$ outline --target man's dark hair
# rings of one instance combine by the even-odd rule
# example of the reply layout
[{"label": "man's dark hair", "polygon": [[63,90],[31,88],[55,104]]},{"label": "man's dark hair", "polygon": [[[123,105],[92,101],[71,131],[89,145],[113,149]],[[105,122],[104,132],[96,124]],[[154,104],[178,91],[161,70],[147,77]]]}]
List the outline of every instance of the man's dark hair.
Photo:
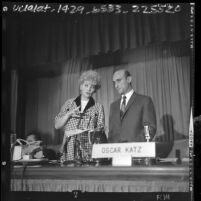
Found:
[{"label": "man's dark hair", "polygon": [[29,132],[26,136],[26,138],[29,136],[33,135],[36,141],[41,140],[41,137],[38,133],[34,132]]},{"label": "man's dark hair", "polygon": [[113,74],[118,71],[123,70],[126,78],[129,76],[131,76],[130,72],[128,70],[124,69],[118,69],[114,71]]}]

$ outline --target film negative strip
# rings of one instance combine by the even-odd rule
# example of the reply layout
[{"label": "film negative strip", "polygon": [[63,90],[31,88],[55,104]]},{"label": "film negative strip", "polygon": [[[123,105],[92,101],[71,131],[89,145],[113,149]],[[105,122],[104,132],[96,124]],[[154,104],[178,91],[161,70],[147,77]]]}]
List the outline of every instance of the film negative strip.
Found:
[{"label": "film negative strip", "polygon": [[[2,6],[3,26],[3,70],[11,70],[10,91],[6,88],[3,92],[4,97],[6,92],[11,100],[9,111],[4,108],[4,115],[13,114],[5,119],[12,123],[2,133],[3,139],[7,139],[10,134],[8,130],[14,130],[17,134],[17,138],[25,136],[24,132],[34,127],[44,131],[43,136],[50,145],[61,145],[60,131],[55,130],[52,120],[61,102],[65,102],[65,98],[75,97],[75,91],[80,89],[76,80],[85,68],[94,69],[101,74],[102,86],[95,99],[104,106],[106,125],[109,129],[106,133],[109,142],[110,132],[110,123],[121,129],[115,129],[117,141],[124,142],[129,142],[133,136],[121,136],[122,124],[119,118],[114,124],[115,119],[110,120],[110,108],[112,103],[116,101],[118,95],[113,84],[113,72],[121,68],[129,71],[132,75],[132,87],[136,93],[140,92],[152,98],[156,113],[156,133],[153,140],[157,142],[156,151],[156,158],[152,159],[148,166],[143,167],[143,159],[133,159],[132,167],[114,167],[107,161],[107,166],[91,167],[88,163],[85,167],[67,166],[62,166],[56,161],[55,166],[34,168],[20,167],[11,167],[10,180],[6,182],[7,186],[11,183],[10,195],[13,201],[17,195],[23,201],[24,191],[28,192],[31,198],[47,199],[48,193],[48,187],[61,193],[61,199],[71,198],[78,199],[101,196],[111,196],[111,200],[122,197],[122,200],[143,201],[150,200],[164,201],[168,200],[175,201],[179,200],[188,201],[194,201],[194,179],[195,175],[194,166],[194,85],[195,63],[195,3],[144,3],[112,4],[63,3],[3,2]],[[145,110],[145,106],[135,109],[141,112],[129,120],[133,127],[135,117]],[[2,165],[6,170],[9,160],[3,159]],[[43,192],[39,195],[34,194],[33,189]],[[69,133],[69,136],[80,133],[77,129],[77,133]],[[139,104],[144,102],[134,98]],[[57,195],[52,195],[50,199],[55,199]],[[39,190],[40,184],[45,188]],[[146,140],[150,140],[149,133]],[[147,116],[142,116],[146,121]],[[39,178],[43,178],[38,184]],[[4,78],[5,83],[9,80]],[[55,178],[50,176],[54,173]],[[65,196],[62,191],[66,192]]]}]

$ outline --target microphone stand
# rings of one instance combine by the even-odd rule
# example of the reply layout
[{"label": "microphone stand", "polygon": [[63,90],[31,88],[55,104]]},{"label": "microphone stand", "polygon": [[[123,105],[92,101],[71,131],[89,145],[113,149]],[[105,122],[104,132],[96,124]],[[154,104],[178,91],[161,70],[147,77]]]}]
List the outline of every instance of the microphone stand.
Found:
[{"label": "microphone stand", "polygon": [[68,136],[64,137],[61,149],[61,151],[63,154],[60,158],[60,162],[62,166],[65,160],[66,162],[67,152],[68,154],[67,146],[71,138],[72,137],[66,137]]},{"label": "microphone stand", "polygon": [[[150,142],[150,130],[148,125],[145,125],[144,128],[146,142]],[[145,160],[145,164],[146,166],[150,166],[151,165],[151,161],[150,158],[146,157]]]},{"label": "microphone stand", "polygon": [[[74,158],[76,165],[80,166],[81,165],[83,164],[82,151],[81,142],[82,141],[78,139],[78,135],[75,136],[74,151]],[[82,115],[81,113],[79,119],[77,126],[77,128],[79,128],[81,121],[81,120],[85,114],[83,111]]]},{"label": "microphone stand", "polygon": [[79,139],[78,141],[78,137],[77,134],[75,138],[74,151],[74,156],[76,165],[81,165],[82,163],[82,158],[81,143]]}]

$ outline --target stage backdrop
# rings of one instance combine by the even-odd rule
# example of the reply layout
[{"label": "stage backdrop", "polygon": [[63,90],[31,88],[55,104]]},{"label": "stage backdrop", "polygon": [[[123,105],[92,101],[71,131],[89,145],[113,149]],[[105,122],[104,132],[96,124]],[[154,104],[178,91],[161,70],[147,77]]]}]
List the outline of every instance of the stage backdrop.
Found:
[{"label": "stage backdrop", "polygon": [[[61,107],[67,99],[78,96],[79,92],[78,80],[81,72],[87,69],[95,69],[100,73],[102,86],[94,97],[99,102],[104,106],[105,113],[106,135],[108,132],[108,121],[110,104],[119,97],[114,88],[112,77],[114,70],[121,68],[129,69],[133,77],[132,83],[135,91],[152,97],[155,106],[157,118],[157,133],[155,137],[155,141],[166,142],[176,146],[176,142],[182,141],[180,148],[183,156],[186,154],[188,135],[190,111],[190,61],[187,43],[184,41],[182,42],[168,43],[151,45],[141,48],[128,50],[120,53],[121,57],[119,59],[121,64],[108,66],[96,66],[94,59],[106,58],[108,55],[95,56],[93,59],[87,58],[80,60],[72,60],[67,62],[63,65],[61,75],[47,78],[43,78],[31,80],[27,85],[27,95],[25,123],[25,134],[33,129],[38,130],[47,144],[61,144],[64,132],[55,130],[54,125],[54,119]],[[176,154],[172,150],[172,155]],[[113,53],[112,56],[115,57]]]}]

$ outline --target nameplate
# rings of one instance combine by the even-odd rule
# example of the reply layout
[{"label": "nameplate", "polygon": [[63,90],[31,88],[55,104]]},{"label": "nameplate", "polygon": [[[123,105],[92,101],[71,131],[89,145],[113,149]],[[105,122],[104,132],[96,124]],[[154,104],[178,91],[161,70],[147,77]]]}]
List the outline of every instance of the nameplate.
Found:
[{"label": "nameplate", "polygon": [[106,158],[123,157],[127,156],[136,157],[155,157],[156,155],[155,142],[134,142],[132,143],[116,143],[98,144],[94,144],[92,150],[92,158]]}]

